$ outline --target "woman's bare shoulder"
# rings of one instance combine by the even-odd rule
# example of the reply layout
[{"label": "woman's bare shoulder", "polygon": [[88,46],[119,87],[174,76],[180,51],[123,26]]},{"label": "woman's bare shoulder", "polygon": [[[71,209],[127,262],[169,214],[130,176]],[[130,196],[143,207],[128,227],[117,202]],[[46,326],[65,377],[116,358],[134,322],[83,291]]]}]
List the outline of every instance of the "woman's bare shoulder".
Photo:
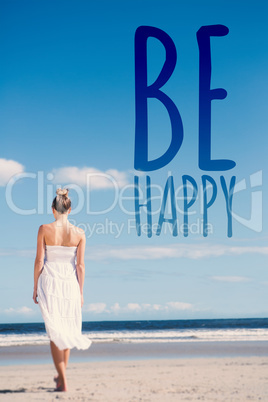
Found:
[{"label": "woman's bare shoulder", "polygon": [[40,225],[39,230],[45,231],[44,232],[49,230],[53,227],[53,223],[48,223],[50,224],[44,224]]},{"label": "woman's bare shoulder", "polygon": [[44,238],[48,238],[52,235],[53,235],[55,229],[53,229],[53,223],[48,223],[50,224],[44,224],[40,225],[39,229],[39,233],[43,235]]},{"label": "woman's bare shoulder", "polygon": [[48,227],[48,224],[43,224],[41,225],[40,225],[38,230],[42,232],[46,231]]},{"label": "woman's bare shoulder", "polygon": [[70,227],[74,236],[73,239],[77,239],[76,240],[77,245],[81,244],[81,241],[85,240],[85,231],[83,229],[73,225],[70,225]]},{"label": "woman's bare shoulder", "polygon": [[38,235],[37,235],[40,240],[42,237],[43,241],[47,236],[49,234],[49,230],[47,226],[48,226],[47,224],[43,224],[39,226],[38,231]]},{"label": "woman's bare shoulder", "polygon": [[83,229],[72,224],[70,224],[70,228],[80,237],[81,237],[81,238],[85,236],[85,231]]}]

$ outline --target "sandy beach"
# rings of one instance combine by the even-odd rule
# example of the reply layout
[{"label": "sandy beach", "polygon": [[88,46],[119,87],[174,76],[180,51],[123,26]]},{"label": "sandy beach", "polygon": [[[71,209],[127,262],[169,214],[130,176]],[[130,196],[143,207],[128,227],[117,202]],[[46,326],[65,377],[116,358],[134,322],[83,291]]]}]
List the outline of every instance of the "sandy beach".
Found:
[{"label": "sandy beach", "polygon": [[201,401],[247,401],[268,400],[268,361],[264,358],[241,358],[197,359],[172,359],[105,362],[71,363],[68,369],[69,389],[68,393],[59,393],[53,392],[54,386],[52,379],[55,371],[52,365],[35,365],[0,367],[1,384],[1,394],[0,399],[4,401],[52,401],[60,400],[83,401]]},{"label": "sandy beach", "polygon": [[[52,363],[37,364],[48,351],[48,346],[36,347],[29,347],[37,360],[31,359],[26,347],[17,348],[17,354],[10,348],[5,352],[9,357],[9,365],[0,365],[0,399],[4,401],[52,401],[60,400],[83,401],[196,401],[200,400],[209,401],[268,401],[268,367],[267,342],[251,343],[226,343],[187,343],[175,345],[166,344],[154,346],[142,344],[138,345],[93,345],[90,359],[90,349],[86,355],[81,351],[74,352],[67,371],[69,389],[67,393],[55,393],[53,378],[55,371]],[[15,359],[15,355],[28,363],[21,364]],[[106,355],[106,361],[100,361],[102,350]],[[143,359],[139,356],[147,350]],[[183,349],[188,356],[182,354]],[[191,349],[193,354],[188,354]],[[178,357],[180,352],[182,357]]]}]

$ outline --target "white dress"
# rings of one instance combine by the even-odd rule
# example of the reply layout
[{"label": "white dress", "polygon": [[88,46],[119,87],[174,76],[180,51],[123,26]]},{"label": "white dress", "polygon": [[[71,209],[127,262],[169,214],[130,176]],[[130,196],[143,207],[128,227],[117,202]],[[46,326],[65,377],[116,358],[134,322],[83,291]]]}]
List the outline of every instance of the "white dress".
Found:
[{"label": "white dress", "polygon": [[45,324],[47,334],[50,340],[53,341],[60,350],[76,347],[78,349],[86,349],[93,343],[86,336],[82,335],[82,323],[81,300],[80,289],[77,277],[76,266],[76,259],[77,247],[55,246],[46,245],[44,265],[38,280],[38,287],[37,289],[38,301]]}]

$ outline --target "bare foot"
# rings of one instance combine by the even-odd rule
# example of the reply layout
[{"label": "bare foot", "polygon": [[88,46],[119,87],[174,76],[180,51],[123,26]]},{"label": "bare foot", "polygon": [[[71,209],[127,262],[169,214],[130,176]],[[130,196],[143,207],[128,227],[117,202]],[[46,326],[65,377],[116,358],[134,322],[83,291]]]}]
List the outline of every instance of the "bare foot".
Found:
[{"label": "bare foot", "polygon": [[54,381],[56,382],[56,387],[54,391],[57,392],[66,392],[67,390],[67,386],[66,382],[63,381],[63,383],[60,379],[58,374],[57,376],[54,377]]},{"label": "bare foot", "polygon": [[55,390],[53,391],[58,392],[67,392],[67,387],[62,385],[58,386],[60,387],[55,388]]},{"label": "bare foot", "polygon": [[55,376],[53,380],[55,381],[57,389],[58,388],[59,388],[61,384],[60,381],[58,374],[57,376]]}]

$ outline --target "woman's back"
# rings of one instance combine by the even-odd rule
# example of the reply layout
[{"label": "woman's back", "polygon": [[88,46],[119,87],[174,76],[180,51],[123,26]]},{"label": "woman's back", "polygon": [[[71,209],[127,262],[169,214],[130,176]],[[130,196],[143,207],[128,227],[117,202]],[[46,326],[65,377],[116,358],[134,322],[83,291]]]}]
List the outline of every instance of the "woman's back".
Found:
[{"label": "woman's back", "polygon": [[83,237],[84,231],[77,227],[73,225],[67,220],[66,221],[60,222],[56,221],[49,224],[42,225],[44,233],[45,244],[49,246],[56,246],[77,247]]}]

